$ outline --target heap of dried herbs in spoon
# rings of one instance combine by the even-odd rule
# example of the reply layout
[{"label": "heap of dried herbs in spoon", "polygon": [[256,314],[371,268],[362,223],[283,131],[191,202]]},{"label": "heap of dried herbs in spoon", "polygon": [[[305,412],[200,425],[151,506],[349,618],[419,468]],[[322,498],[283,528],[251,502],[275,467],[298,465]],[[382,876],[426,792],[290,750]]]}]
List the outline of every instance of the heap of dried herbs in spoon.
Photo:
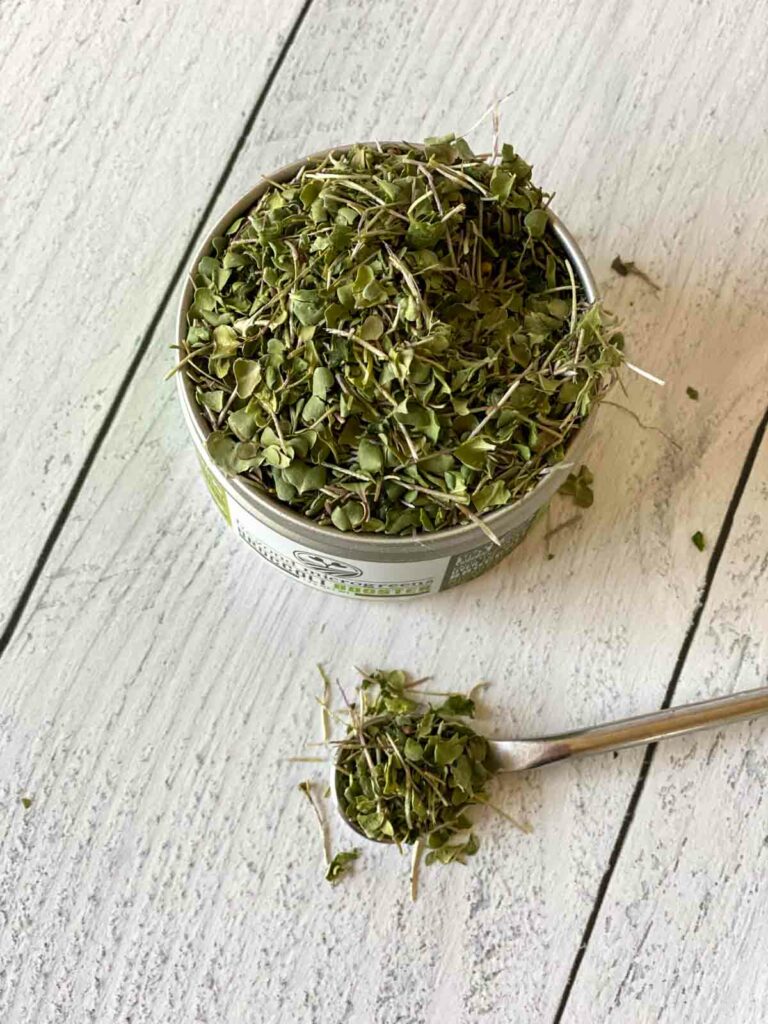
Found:
[{"label": "heap of dried herbs in spoon", "polygon": [[[493,775],[487,740],[474,732],[467,721],[476,711],[471,694],[415,691],[425,680],[412,681],[400,670],[363,673],[352,702],[343,694],[347,712],[340,715],[330,710],[331,688],[329,676],[320,668],[325,688],[321,704],[324,744],[333,751],[332,782],[339,810],[351,827],[370,840],[411,846],[411,896],[415,900],[419,867],[423,848],[427,848],[426,863],[463,863],[480,847],[465,810],[480,803],[488,806],[525,832],[531,830],[488,800],[487,786]],[[320,826],[327,880],[336,885],[360,854],[357,848],[332,854],[326,820],[310,781],[299,784]],[[342,723],[346,732],[342,740],[331,740],[331,718]],[[323,757],[291,757],[292,761],[323,762]],[[425,702],[425,695],[444,698],[437,705]]]},{"label": "heap of dried herbs in spoon", "polygon": [[474,715],[474,702],[464,695],[452,694],[437,706],[415,701],[403,671],[377,672],[365,675],[359,689],[359,705],[351,708],[347,736],[338,743],[336,763],[337,797],[342,814],[368,839],[407,845],[424,840],[428,849],[426,862],[464,862],[466,857],[477,852],[478,844],[465,811],[470,805],[488,802],[486,786],[493,773],[487,742],[464,721]]},{"label": "heap of dried herbs in spoon", "polygon": [[450,136],[424,145],[359,145],[308,161],[289,183],[272,182],[250,211],[234,222],[198,265],[181,362],[196,388],[196,398],[210,426],[207,451],[226,475],[240,474],[258,488],[311,519],[344,530],[405,534],[455,526],[522,497],[564,456],[570,438],[608,386],[621,360],[622,337],[597,305],[590,305],[549,222],[548,196],[531,182],[531,167],[506,144],[497,159],[474,154],[464,140]]}]

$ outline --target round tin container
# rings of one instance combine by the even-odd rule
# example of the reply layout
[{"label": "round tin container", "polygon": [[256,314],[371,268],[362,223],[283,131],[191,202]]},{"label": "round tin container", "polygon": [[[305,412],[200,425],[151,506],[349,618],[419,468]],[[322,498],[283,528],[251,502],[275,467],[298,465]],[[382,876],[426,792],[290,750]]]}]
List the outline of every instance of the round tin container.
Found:
[{"label": "round tin container", "polygon": [[[502,543],[498,546],[473,524],[407,537],[346,533],[313,522],[250,485],[245,479],[224,477],[207,452],[206,441],[210,429],[195,400],[193,386],[183,369],[177,375],[178,394],[206,484],[223,517],[245,543],[273,565],[303,583],[332,594],[361,598],[401,598],[433,593],[459,585],[484,573],[516,547],[582,455],[595,415],[573,436],[566,461],[551,469],[533,490],[517,501],[482,517]],[[212,252],[211,241],[254,204],[270,185],[264,179],[226,212],[196,252],[186,275],[177,320],[177,341],[182,345],[187,333],[187,312],[193,297],[192,277],[201,258]],[[578,245],[562,223],[550,211],[551,227],[569,259],[590,303],[598,299],[595,280]],[[290,181],[308,160],[325,155],[329,150],[281,168],[268,176],[272,181]],[[350,147],[333,147],[336,153]]]}]

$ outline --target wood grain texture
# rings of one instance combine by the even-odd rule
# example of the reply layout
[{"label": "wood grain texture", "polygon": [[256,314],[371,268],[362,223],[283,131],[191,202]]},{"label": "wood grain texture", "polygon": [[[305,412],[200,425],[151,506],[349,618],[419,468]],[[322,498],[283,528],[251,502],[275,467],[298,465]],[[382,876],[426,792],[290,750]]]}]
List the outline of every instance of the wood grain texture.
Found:
[{"label": "wood grain texture", "polygon": [[13,0],[0,6],[0,120],[6,143],[0,151],[2,190],[0,271],[6,312],[0,348],[5,368],[0,414],[0,449],[4,458],[0,513],[6,538],[0,587],[0,631],[20,592],[157,307],[300,6],[300,0],[239,0],[192,5],[170,3],[98,2],[86,4]]},{"label": "wood grain texture", "polygon": [[[768,796],[768,722],[760,718],[756,722],[670,741],[658,749],[618,870],[606,898],[564,1020],[642,1021],[757,1024],[765,1020],[768,992],[765,964],[768,950],[768,928],[764,911],[768,892]],[[754,467],[712,594],[678,689],[678,701],[683,702],[768,684],[768,441]]]},{"label": "wood grain texture", "polygon": [[[333,2],[314,5],[228,184],[222,207],[252,185],[257,174],[310,150],[358,137],[414,137],[470,125],[496,96],[515,90],[505,109],[505,133],[538,167],[538,181],[558,191],[557,209],[583,242],[613,307],[627,316],[633,360],[670,380],[665,389],[628,379],[631,407],[682,443],[682,453],[617,409],[604,409],[589,461],[597,477],[597,505],[553,542],[554,561],[544,560],[543,525],[497,570],[458,591],[402,604],[358,604],[307,591],[266,566],[225,531],[199,480],[172,390],[161,382],[172,318],[162,322],[156,347],[134,383],[0,668],[2,824],[0,1017],[5,1021],[266,1022],[490,1022],[551,1021],[634,783],[641,754],[557,766],[500,789],[499,800],[536,828],[527,838],[491,816],[481,820],[482,850],[470,868],[425,871],[422,899],[407,903],[407,865],[391,851],[368,848],[354,878],[333,892],[322,882],[317,837],[294,786],[306,773],[281,761],[317,735],[315,661],[347,680],[350,664],[404,666],[454,687],[493,679],[482,725],[508,735],[556,730],[652,708],[661,700],[704,578],[706,561],[689,542],[694,528],[716,535],[765,399],[755,385],[768,368],[762,283],[767,263],[765,209],[758,205],[768,183],[763,117],[767,90],[758,65],[767,33],[758,4],[715,5],[458,3],[393,3]],[[658,299],[634,279],[614,280],[607,268],[616,251],[635,259],[665,286]],[[684,398],[688,383],[700,388],[699,404]],[[560,502],[554,523],[573,511]]]}]

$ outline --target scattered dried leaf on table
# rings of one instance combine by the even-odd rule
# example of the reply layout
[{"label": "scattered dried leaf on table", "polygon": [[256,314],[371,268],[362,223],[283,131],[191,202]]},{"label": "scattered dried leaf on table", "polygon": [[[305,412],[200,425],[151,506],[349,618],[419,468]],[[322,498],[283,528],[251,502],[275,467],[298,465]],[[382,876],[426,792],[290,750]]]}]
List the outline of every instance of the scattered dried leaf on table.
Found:
[{"label": "scattered dried leaf on table", "polygon": [[622,260],[620,256],[616,256],[611,265],[611,269],[621,276],[633,275],[641,279],[657,292],[661,290],[660,286],[651,279],[645,272],[638,268],[634,262]]},{"label": "scattered dried leaf on table", "polygon": [[577,474],[570,473],[559,489],[559,493],[571,497],[576,505],[583,508],[590,508],[595,500],[592,488],[593,475],[586,465],[582,465]]},{"label": "scattered dried leaf on table", "polygon": [[342,851],[336,854],[331,861],[328,867],[325,878],[334,885],[338,883],[344,875],[348,873],[352,863],[359,857],[360,853],[358,849],[354,848],[348,851]]}]

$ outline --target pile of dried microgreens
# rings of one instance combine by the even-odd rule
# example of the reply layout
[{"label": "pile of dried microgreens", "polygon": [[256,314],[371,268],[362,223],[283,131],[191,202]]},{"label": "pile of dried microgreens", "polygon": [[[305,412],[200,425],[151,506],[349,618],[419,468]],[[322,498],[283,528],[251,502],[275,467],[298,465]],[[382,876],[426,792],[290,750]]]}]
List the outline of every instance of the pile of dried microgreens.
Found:
[{"label": "pile of dried microgreens", "polygon": [[196,387],[196,398],[210,426],[207,451],[226,475],[240,474],[259,489],[319,523],[346,530],[399,534],[437,530],[463,523],[524,496],[565,455],[570,438],[610,384],[622,359],[623,339],[598,305],[590,305],[548,221],[548,197],[531,182],[531,167],[507,144],[496,154],[475,155],[464,140],[450,136],[423,145],[358,145],[308,162],[289,183],[273,182],[251,210],[234,222],[198,265],[181,362]]},{"label": "pile of dried microgreens", "polygon": [[[335,760],[339,809],[368,839],[413,847],[410,890],[415,898],[419,860],[426,846],[426,863],[462,863],[479,848],[466,808],[484,803],[516,823],[507,813],[489,803],[486,786],[493,773],[487,742],[465,722],[476,713],[473,698],[457,693],[416,692],[415,688],[427,680],[409,681],[404,671],[364,672],[353,703],[344,696],[346,713],[338,717],[346,729],[343,740],[330,741],[330,682],[324,671],[325,692],[322,702],[324,739]],[[322,827],[328,880],[335,884],[360,853],[355,849],[330,856],[324,820],[310,782],[302,782],[299,787],[309,799]],[[444,698],[438,705],[424,702],[426,694]]]}]

